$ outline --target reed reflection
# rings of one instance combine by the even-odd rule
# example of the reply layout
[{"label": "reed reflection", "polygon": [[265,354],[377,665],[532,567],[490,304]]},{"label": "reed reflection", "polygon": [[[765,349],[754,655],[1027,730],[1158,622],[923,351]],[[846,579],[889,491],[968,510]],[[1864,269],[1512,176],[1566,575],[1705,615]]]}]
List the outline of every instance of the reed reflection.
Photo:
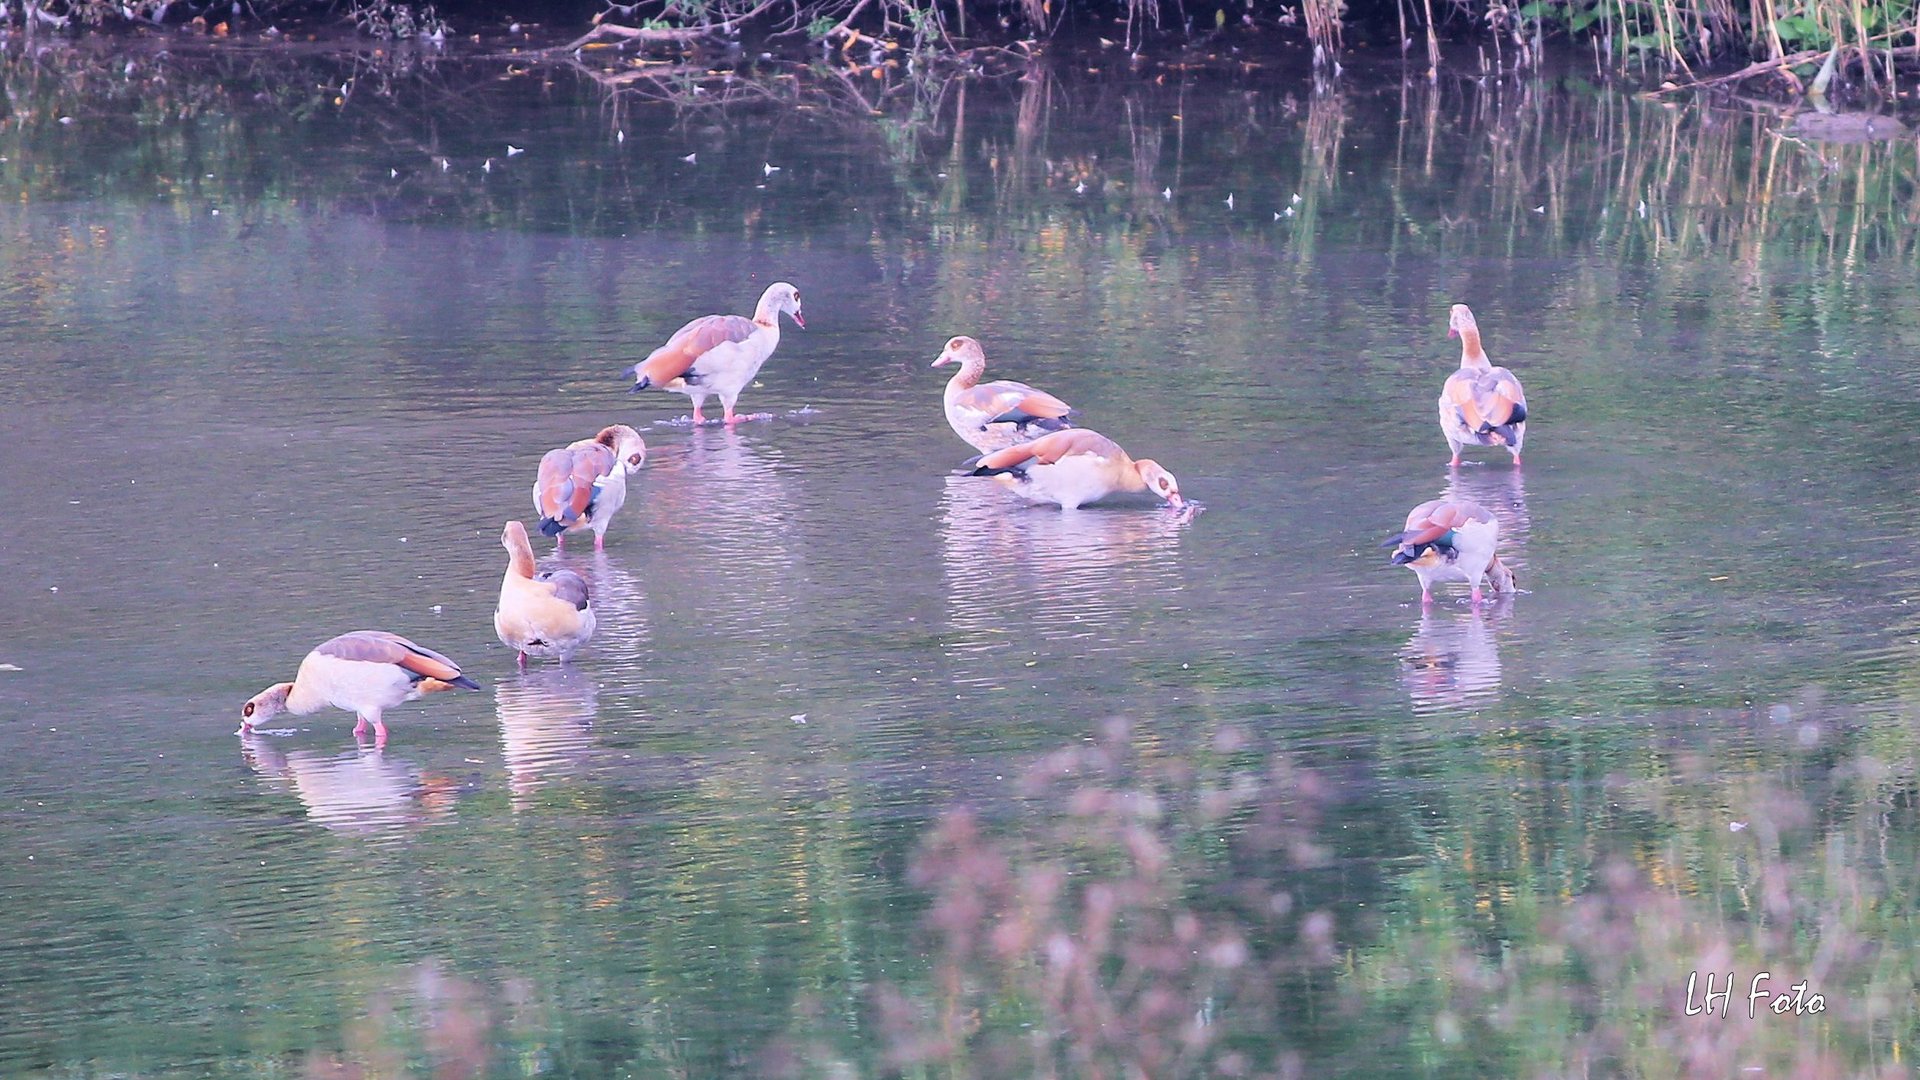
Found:
[{"label": "reed reflection", "polygon": [[381,749],[362,749],[333,755],[307,750],[282,751],[273,736],[252,733],[242,736],[242,756],[247,766],[268,780],[268,789],[293,794],[304,807],[308,819],[330,830],[357,833],[378,833],[402,829],[450,816],[457,798],[457,783],[451,778],[430,773]]},{"label": "reed reflection", "polygon": [[1497,699],[1503,676],[1497,641],[1497,629],[1511,615],[1512,599],[1502,596],[1481,609],[1458,612],[1425,609],[1414,634],[1400,651],[1401,681],[1412,702],[1414,712],[1420,715],[1475,706]]},{"label": "reed reflection", "polygon": [[1149,640],[1145,612],[1161,613],[1177,603],[1182,587],[1178,546],[1186,518],[1162,509],[1097,508],[1068,511],[1024,504],[995,485],[973,477],[948,477],[942,500],[942,541],[950,624],[959,633],[949,644],[961,651],[986,651],[1016,640],[1013,633],[1035,633],[1047,640],[1082,641],[1088,654],[1125,650]]}]

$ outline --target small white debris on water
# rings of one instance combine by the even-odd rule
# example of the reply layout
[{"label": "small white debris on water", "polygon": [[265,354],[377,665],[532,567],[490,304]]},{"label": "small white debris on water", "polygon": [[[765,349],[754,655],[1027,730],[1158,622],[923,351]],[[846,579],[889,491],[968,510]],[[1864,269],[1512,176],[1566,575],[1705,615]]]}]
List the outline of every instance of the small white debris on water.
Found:
[{"label": "small white debris on water", "polygon": [[516,156],[525,152],[524,148],[508,144],[506,149],[508,157]]},{"label": "small white debris on water", "polygon": [[803,713],[790,716],[790,720],[799,724],[805,724],[807,721],[807,714]]},{"label": "small white debris on water", "polygon": [[770,175],[775,172],[780,171],[782,167],[774,166],[769,163],[763,163],[763,175]]},{"label": "small white debris on water", "polygon": [[438,614],[442,613],[443,609],[443,605],[435,604],[430,609],[433,613]]}]

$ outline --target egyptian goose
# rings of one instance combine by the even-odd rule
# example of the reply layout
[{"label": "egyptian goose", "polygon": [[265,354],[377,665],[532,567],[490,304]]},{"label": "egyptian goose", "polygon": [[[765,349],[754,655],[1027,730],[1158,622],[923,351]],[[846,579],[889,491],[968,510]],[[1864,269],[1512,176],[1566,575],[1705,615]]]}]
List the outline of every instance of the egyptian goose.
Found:
[{"label": "egyptian goose", "polygon": [[1431,588],[1435,582],[1455,580],[1469,582],[1473,604],[1482,602],[1482,580],[1488,581],[1496,595],[1516,592],[1513,575],[1496,553],[1498,520],[1493,513],[1477,503],[1436,499],[1420,504],[1409,513],[1404,530],[1387,538],[1380,546],[1397,548],[1390,559],[1396,565],[1407,565],[1420,578],[1423,605],[1432,603]]},{"label": "egyptian goose", "polygon": [[1458,336],[1462,342],[1461,368],[1447,379],[1438,402],[1440,425],[1452,452],[1451,467],[1461,465],[1460,451],[1466,446],[1506,446],[1515,464],[1520,464],[1528,411],[1520,382],[1508,369],[1492,365],[1482,347],[1479,330],[1471,310],[1462,303],[1451,306],[1448,337]]},{"label": "egyptian goose", "polygon": [[283,712],[302,716],[330,706],[357,713],[358,722],[352,731],[357,739],[372,724],[376,747],[384,746],[388,734],[381,715],[384,710],[429,693],[460,687],[481,689],[447,657],[389,632],[362,630],[345,633],[314,648],[301,662],[294,681],[275,684],[248,700],[242,708],[241,736]]},{"label": "egyptian goose", "polygon": [[576,441],[565,448],[548,451],[540,461],[534,493],[536,512],[540,515],[539,528],[543,535],[556,537],[556,544],[563,544],[564,532],[591,528],[595,536],[595,550],[603,550],[605,531],[627,497],[627,476],[644,464],[646,448],[642,437],[629,425],[611,425],[590,439]]},{"label": "egyptian goose", "polygon": [[534,557],[527,533],[520,521],[507,521],[501,539],[509,557],[493,622],[500,641],[518,651],[518,664],[524,668],[528,656],[557,656],[563,664],[592,637],[596,624],[586,581],[571,569],[558,569],[536,572]]},{"label": "egyptian goose", "polygon": [[1148,493],[1167,501],[1175,510],[1186,506],[1173,475],[1151,459],[1134,460],[1114,441],[1090,429],[1067,429],[971,459],[963,467],[976,476],[1005,476],[1013,490],[1030,501],[1055,504],[1069,510],[1113,496]]},{"label": "egyptian goose", "polygon": [[701,410],[706,397],[718,394],[724,407],[723,423],[730,425],[738,421],[734,408],[738,397],[777,347],[780,337],[779,315],[786,312],[802,330],[805,326],[799,293],[794,285],[779,281],[766,288],[751,319],[730,315],[708,315],[689,322],[633,369],[635,384],[630,393],[657,387],[689,395],[693,404],[692,422],[705,423]]},{"label": "egyptian goose", "polygon": [[944,394],[944,407],[949,424],[961,438],[982,452],[992,452],[1026,440],[1035,434],[1030,427],[1045,432],[1071,427],[1067,418],[1073,410],[1064,401],[1021,382],[1009,381],[980,382],[987,362],[980,342],[965,335],[951,338],[931,367],[957,362],[959,369],[948,382]]}]

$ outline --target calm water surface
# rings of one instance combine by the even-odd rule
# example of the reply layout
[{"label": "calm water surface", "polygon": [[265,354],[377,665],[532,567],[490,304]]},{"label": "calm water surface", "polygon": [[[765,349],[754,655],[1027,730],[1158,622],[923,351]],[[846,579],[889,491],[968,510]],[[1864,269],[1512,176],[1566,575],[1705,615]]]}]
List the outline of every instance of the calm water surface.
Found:
[{"label": "calm water surface", "polygon": [[[1712,1074],[1748,1066],[1829,1076],[1900,1070],[1915,1038],[1915,671],[1916,189],[1912,145],[1825,146],[1775,138],[1773,117],[1644,103],[1568,76],[1412,90],[1370,72],[1339,92],[1193,73],[1150,86],[1067,68],[916,85],[857,76],[880,115],[858,112],[825,75],[773,80],[785,103],[684,104],[612,94],[568,71],[503,81],[450,64],[305,105],[221,73],[112,67],[91,83],[14,56],[0,156],[0,1016],[0,1075],[914,1075],[1323,1074]],[[951,469],[972,453],[945,427],[933,359],[956,332],[985,342],[992,371],[1061,393],[1098,429],[1171,468],[1205,513],[1028,509]],[[503,520],[526,519],[539,454],[617,421],[641,427],[651,453],[604,551],[536,549],[592,582],[601,631],[574,666],[519,670],[491,632]],[[348,714],[327,711],[236,739],[237,706],[329,635],[363,626],[399,631],[456,657],[485,687],[396,709],[384,752],[356,749]],[[694,314],[744,311],[772,279],[799,283],[808,311],[741,402],[769,421],[690,430],[678,395],[627,395],[622,370]],[[1416,582],[1375,547],[1415,503],[1444,495],[1491,506],[1525,594],[1477,613],[1450,601],[1422,611]],[[1524,471],[1492,458],[1449,475],[1432,401],[1457,358],[1445,311],[1464,300],[1535,404]],[[1014,881],[1079,881],[1004,923],[1054,925],[1067,952],[988,947],[960,932],[954,890],[994,879],[928,837],[963,806]],[[1827,1013],[1705,1027],[1681,1012],[1688,972],[1759,970],[1824,991]],[[1024,779],[1045,755],[1094,742],[1120,716],[1081,792]],[[1142,961],[1162,919],[1186,912],[1240,953],[1179,946],[1172,968]],[[1152,791],[1159,808],[1111,848],[1096,792]],[[1145,875],[1153,888],[1101,947],[1089,905]],[[1078,947],[1114,998],[1039,990]],[[1271,844],[1270,803],[1294,799],[1292,846]],[[1251,881],[1281,898],[1255,919],[1232,898]],[[1176,1028],[1214,1041],[1184,1058],[1153,1038]]]}]

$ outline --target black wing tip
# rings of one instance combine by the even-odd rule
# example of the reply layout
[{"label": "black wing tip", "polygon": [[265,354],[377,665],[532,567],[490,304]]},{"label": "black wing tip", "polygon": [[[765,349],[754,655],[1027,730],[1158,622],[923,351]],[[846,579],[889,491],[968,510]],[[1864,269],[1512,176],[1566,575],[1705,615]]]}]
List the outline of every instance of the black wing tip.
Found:
[{"label": "black wing tip", "polygon": [[478,690],[482,689],[481,685],[472,679],[462,674],[451,680],[447,680],[451,683],[449,684],[474,690]]},{"label": "black wing tip", "polygon": [[993,417],[983,427],[998,423],[1011,423],[1022,429],[1033,427],[1049,432],[1061,430],[1071,426],[1064,419],[1058,418],[1038,416],[1016,408]]},{"label": "black wing tip", "polygon": [[540,520],[538,527],[539,532],[545,537],[555,537],[565,531],[566,526],[557,519],[550,517],[545,517]]}]

